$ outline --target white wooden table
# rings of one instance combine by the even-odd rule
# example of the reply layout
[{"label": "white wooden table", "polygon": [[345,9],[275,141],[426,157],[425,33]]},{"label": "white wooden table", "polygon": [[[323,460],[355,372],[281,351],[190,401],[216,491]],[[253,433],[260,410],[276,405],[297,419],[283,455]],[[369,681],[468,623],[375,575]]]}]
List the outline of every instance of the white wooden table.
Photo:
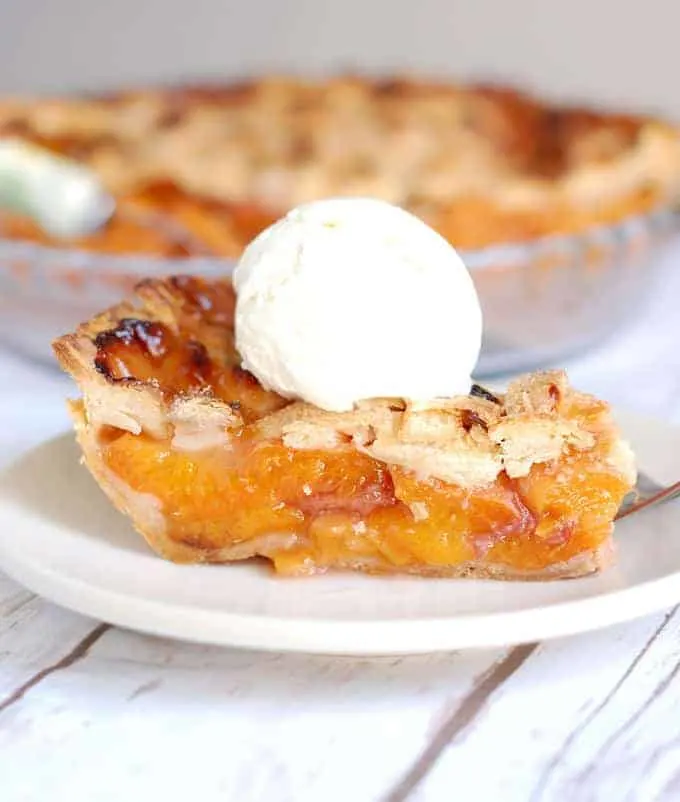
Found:
[{"label": "white wooden table", "polygon": [[[674,610],[594,634],[502,650],[377,660],[252,653],[182,644],[119,630],[45,603],[0,574],[0,802],[132,802],[155,799],[206,802],[343,802],[461,800],[468,802],[658,802],[680,800],[680,610]],[[574,383],[622,405],[680,422],[680,247],[668,257],[679,263],[646,315],[614,340],[568,366]],[[0,353],[0,461],[7,462],[20,451],[69,426],[61,399],[72,390],[65,378]]]}]

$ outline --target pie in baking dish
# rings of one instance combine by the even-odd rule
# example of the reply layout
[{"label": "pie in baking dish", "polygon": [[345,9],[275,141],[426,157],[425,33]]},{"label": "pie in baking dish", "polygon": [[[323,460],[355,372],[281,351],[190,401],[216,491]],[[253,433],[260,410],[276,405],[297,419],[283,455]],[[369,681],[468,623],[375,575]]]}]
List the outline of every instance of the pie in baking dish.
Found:
[{"label": "pie in baking dish", "polygon": [[142,282],[133,300],[117,306],[55,342],[58,361],[75,378],[83,397],[70,405],[85,462],[104,491],[159,554],[176,562],[230,562],[258,556],[270,560],[279,574],[306,575],[335,568],[385,573],[525,579],[573,577],[596,571],[611,559],[613,518],[636,478],[631,452],[614,427],[607,404],[571,388],[562,371],[536,373],[516,379],[501,396],[474,385],[470,395],[416,404],[393,397],[362,402],[349,412],[330,412],[265,391],[240,365],[233,337],[234,292],[230,281],[179,277]]},{"label": "pie in baking dish", "polygon": [[[381,81],[347,76],[323,81],[270,77],[241,84],[137,90],[106,96],[7,98],[0,102],[0,135],[24,138],[89,165],[118,198],[118,210],[106,229],[71,244],[96,251],[150,253],[171,256],[200,252],[236,257],[252,237],[296,204],[329,196],[371,196],[392,202],[417,214],[457,247],[467,249],[559,232],[571,232],[642,213],[677,196],[680,180],[680,141],[676,128],[652,117],[613,114],[542,103],[511,89],[400,79]],[[28,219],[16,215],[3,218],[0,230],[4,236],[50,243],[50,239]]]}]

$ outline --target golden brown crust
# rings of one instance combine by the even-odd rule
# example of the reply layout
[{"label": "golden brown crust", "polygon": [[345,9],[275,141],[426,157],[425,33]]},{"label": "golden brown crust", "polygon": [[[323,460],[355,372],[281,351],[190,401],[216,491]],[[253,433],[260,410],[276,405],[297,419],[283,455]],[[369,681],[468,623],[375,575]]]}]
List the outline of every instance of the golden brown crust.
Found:
[{"label": "golden brown crust", "polygon": [[[198,279],[179,276],[164,280],[141,281],[133,299],[119,304],[84,323],[73,333],[62,336],[53,345],[56,357],[64,370],[70,373],[84,394],[88,424],[96,428],[108,425],[137,434],[143,431],[162,438],[172,432],[185,439],[189,429],[220,429],[244,423],[239,408],[215,396],[216,364],[222,362],[225,370],[238,371],[231,333],[234,303],[231,281],[206,283]],[[130,364],[136,364],[140,370],[136,375],[126,375]],[[160,368],[166,357],[170,357],[168,367]]]},{"label": "golden brown crust", "polygon": [[[257,232],[295,204],[332,195],[372,195],[401,205],[422,216],[458,247],[472,248],[505,241],[530,239],[542,234],[580,230],[597,222],[611,222],[646,210],[677,195],[680,184],[680,142],[676,129],[656,119],[551,106],[509,89],[408,80],[374,81],[347,76],[319,82],[274,77],[231,86],[139,90],[106,97],[15,99],[0,103],[0,134],[25,137],[90,165],[119,198],[119,210],[107,230],[73,244],[103,251],[137,251],[178,255],[201,250],[234,257]],[[10,237],[46,240],[26,219],[9,218],[4,227]],[[177,226],[164,228],[151,213],[159,211]]]}]

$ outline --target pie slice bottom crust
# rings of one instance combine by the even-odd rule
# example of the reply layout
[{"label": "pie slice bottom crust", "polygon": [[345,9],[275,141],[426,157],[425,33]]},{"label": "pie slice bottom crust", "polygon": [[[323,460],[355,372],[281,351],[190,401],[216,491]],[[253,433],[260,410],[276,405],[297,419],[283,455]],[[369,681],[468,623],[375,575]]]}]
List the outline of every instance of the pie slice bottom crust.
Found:
[{"label": "pie slice bottom crust", "polygon": [[178,277],[141,283],[134,300],[108,311],[54,342],[56,356],[80,387],[82,398],[70,405],[85,463],[114,505],[126,515],[154,550],[171,561],[218,563],[265,557],[281,575],[306,575],[336,569],[443,576],[480,576],[501,579],[542,579],[578,576],[596,571],[611,561],[613,521],[622,499],[635,483],[634,457],[616,429],[606,403],[572,389],[562,371],[521,376],[499,397],[475,386],[471,395],[416,404],[399,399],[372,399],[345,413],[331,413],[269,393],[241,367],[233,336],[234,294],[229,281]]}]

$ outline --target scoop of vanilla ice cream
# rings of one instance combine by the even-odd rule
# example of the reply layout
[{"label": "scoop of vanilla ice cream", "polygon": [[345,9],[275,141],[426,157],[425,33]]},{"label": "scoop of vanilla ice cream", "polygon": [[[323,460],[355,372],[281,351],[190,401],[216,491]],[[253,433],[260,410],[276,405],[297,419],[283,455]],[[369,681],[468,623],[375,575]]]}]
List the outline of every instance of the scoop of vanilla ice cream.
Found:
[{"label": "scoop of vanilla ice cream", "polygon": [[362,399],[389,397],[422,400],[468,393],[481,346],[482,322],[480,306],[472,280],[460,257],[447,241],[415,216],[386,202],[369,199],[343,198],[313,202],[296,208],[257,237],[244,252],[233,274],[237,297],[235,323],[236,343],[245,367],[265,386],[288,398],[301,399],[326,410],[347,411]]}]

